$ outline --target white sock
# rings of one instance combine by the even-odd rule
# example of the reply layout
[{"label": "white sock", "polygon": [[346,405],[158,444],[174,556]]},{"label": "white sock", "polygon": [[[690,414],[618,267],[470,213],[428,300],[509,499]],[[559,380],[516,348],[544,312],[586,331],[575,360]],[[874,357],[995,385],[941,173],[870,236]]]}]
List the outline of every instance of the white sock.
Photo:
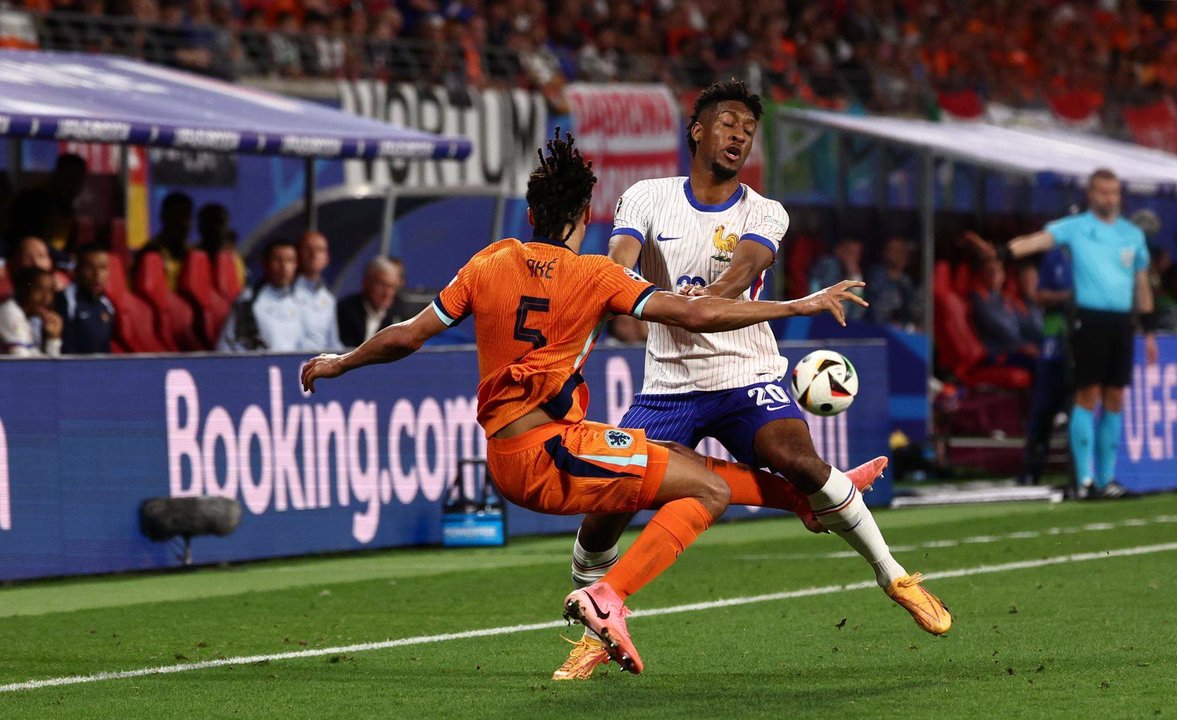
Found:
[{"label": "white sock", "polygon": [[863,557],[871,564],[878,584],[885,589],[895,580],[907,574],[903,567],[894,559],[870,511],[850,479],[838,469],[831,467],[830,476],[822,489],[808,497],[818,519],[831,532],[842,537]]},{"label": "white sock", "polygon": [[[574,587],[578,589],[585,588],[602,579],[617,561],[619,556],[619,550],[616,544],[607,550],[596,552],[588,551],[580,545],[578,532],[577,538],[574,542],[572,556],[572,569],[571,576]],[[599,639],[595,633],[586,627],[584,633],[588,636]]]}]

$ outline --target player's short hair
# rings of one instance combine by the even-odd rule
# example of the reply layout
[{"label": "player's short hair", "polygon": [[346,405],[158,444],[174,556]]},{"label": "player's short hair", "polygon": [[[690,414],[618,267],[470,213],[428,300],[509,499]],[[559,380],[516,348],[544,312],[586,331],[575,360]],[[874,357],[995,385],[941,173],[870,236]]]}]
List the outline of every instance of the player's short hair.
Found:
[{"label": "player's short hair", "polygon": [[691,117],[687,126],[686,137],[689,150],[692,156],[696,153],[697,143],[691,135],[691,129],[705,111],[725,101],[734,101],[742,103],[750,109],[758,122],[763,113],[763,106],[760,96],[752,92],[743,81],[734,78],[728,80],[716,82],[704,89],[696,99]]},{"label": "player's short hair", "polygon": [[167,213],[170,209],[175,208],[178,210],[181,208],[187,208],[190,213],[194,206],[191,196],[181,191],[172,191],[165,196],[161,204],[161,213]]},{"label": "player's short hair", "polygon": [[55,165],[55,172],[59,172],[73,170],[84,174],[87,170],[87,164],[84,158],[74,153],[63,153],[56,158]]},{"label": "player's short hair", "polygon": [[1103,180],[1119,181],[1119,177],[1109,168],[1098,168],[1090,175],[1087,185],[1088,189],[1092,188],[1096,181]]},{"label": "player's short hair", "polygon": [[19,269],[12,277],[13,296],[17,304],[23,306],[27,301],[37,281],[46,276],[52,278],[52,272],[36,267],[27,267]]},{"label": "player's short hair", "polygon": [[269,241],[266,245],[263,252],[263,261],[269,261],[275,251],[280,248],[285,247],[289,248],[297,254],[297,245],[291,240],[284,238],[276,238]]},{"label": "player's short hair", "polygon": [[540,166],[529,175],[526,198],[533,215],[536,235],[566,241],[572,231],[564,232],[567,226],[576,224],[577,219],[591,203],[593,185],[598,181],[592,170],[592,162],[585,159],[574,146],[575,139],[571,133],[565,133],[563,139],[558,126],[553,138],[546,142],[547,156],[543,149],[539,150]]},{"label": "player's short hair", "polygon": [[99,253],[109,253],[110,249],[106,245],[99,243],[90,243],[78,249],[76,257],[77,263],[80,264],[83,259]]}]

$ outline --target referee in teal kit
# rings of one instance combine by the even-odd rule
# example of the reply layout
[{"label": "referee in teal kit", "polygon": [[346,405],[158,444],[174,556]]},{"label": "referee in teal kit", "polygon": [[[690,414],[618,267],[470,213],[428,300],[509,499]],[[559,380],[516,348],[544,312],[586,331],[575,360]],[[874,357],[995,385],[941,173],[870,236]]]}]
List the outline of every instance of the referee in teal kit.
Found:
[{"label": "referee in teal kit", "polygon": [[[1113,479],[1121,431],[1124,389],[1131,381],[1134,350],[1134,309],[1139,312],[1145,335],[1146,362],[1151,365],[1158,361],[1154,299],[1148,276],[1149,255],[1143,231],[1121,216],[1121,182],[1111,170],[1099,169],[1092,174],[1087,185],[1088,211],[1048,223],[1042,231],[1014,238],[1006,246],[994,248],[985,244],[988,254],[1003,259],[1015,259],[1039,253],[1058,245],[1068,246],[1072,254],[1075,292],[1076,317],[1071,339],[1074,370],[1075,399],[1070,418],[1069,435],[1079,497],[1121,497],[1127,491]],[[1102,404],[1097,425],[1095,417],[1097,404]]]}]

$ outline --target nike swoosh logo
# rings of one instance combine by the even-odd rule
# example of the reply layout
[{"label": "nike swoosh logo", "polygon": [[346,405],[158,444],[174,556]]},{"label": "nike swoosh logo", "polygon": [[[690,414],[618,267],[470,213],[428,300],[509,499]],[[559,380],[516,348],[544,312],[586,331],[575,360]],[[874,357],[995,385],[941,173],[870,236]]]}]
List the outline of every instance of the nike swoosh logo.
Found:
[{"label": "nike swoosh logo", "polygon": [[656,238],[658,242],[663,242],[680,239],[683,236],[665,237],[660,233],[659,233]]},{"label": "nike swoosh logo", "polygon": [[594,609],[598,617],[603,620],[607,619],[611,616],[611,612],[602,612],[600,608],[591,594],[585,593],[586,597],[588,598]]},{"label": "nike swoosh logo", "polygon": [[771,411],[776,411],[781,410],[787,407],[787,403],[786,405],[772,406],[768,406],[767,405],[766,410]]}]

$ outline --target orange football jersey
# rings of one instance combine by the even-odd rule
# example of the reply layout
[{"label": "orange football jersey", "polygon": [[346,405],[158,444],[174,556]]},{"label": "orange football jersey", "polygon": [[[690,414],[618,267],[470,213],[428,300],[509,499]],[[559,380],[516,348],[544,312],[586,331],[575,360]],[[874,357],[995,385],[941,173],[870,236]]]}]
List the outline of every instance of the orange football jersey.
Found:
[{"label": "orange football jersey", "polygon": [[579,371],[597,339],[609,314],[640,314],[645,302],[658,288],[635,273],[600,255],[578,255],[562,243],[537,237],[526,243],[510,238],[492,244],[472,257],[433,302],[433,309],[445,325],[453,325],[473,314],[479,362],[478,420],[488,437],[539,406],[552,417],[574,422],[584,419],[589,394]]}]

